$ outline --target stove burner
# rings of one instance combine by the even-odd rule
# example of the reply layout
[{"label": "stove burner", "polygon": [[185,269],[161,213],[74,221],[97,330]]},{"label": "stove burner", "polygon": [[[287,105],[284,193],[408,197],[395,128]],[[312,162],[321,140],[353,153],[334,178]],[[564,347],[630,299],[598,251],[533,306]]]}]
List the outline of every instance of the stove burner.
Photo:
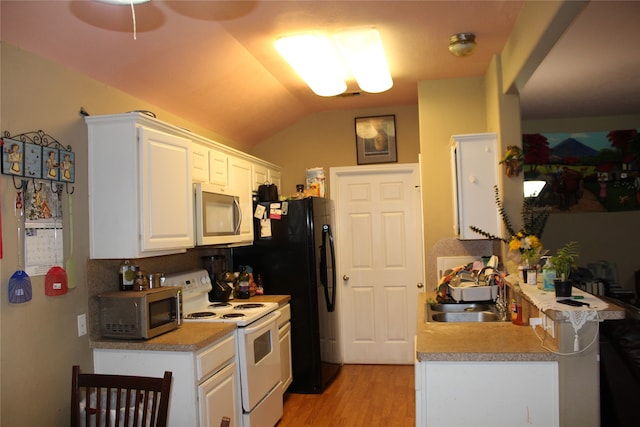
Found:
[{"label": "stove burner", "polygon": [[194,312],[196,313],[191,313],[186,316],[188,318],[203,318],[215,316],[215,313],[211,312]]},{"label": "stove burner", "polygon": [[226,319],[237,318],[244,317],[245,315],[241,313],[227,313],[229,314],[224,314],[222,317]]},{"label": "stove burner", "polygon": [[239,304],[234,307],[234,309],[242,310],[247,309],[259,308],[264,307],[264,304],[258,303],[246,303],[242,304]]},{"label": "stove burner", "polygon": [[231,304],[226,302],[215,302],[211,304],[210,303],[209,307],[216,308],[227,307],[231,306]]}]

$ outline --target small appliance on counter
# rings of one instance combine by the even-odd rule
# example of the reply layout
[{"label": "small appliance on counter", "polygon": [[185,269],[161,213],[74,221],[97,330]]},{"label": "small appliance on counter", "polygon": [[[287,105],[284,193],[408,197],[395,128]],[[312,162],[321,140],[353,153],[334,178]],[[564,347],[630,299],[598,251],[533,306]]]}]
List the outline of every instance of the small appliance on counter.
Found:
[{"label": "small appliance on counter", "polygon": [[163,287],[155,289],[150,289],[142,291],[129,291],[125,292],[119,291],[105,293],[98,295],[100,310],[100,328],[102,337],[124,339],[148,339],[173,330],[179,327],[182,322],[182,293],[180,287]]},{"label": "small appliance on counter", "polygon": [[223,255],[213,255],[211,256],[203,257],[203,262],[206,270],[207,270],[212,285],[212,289],[208,294],[209,301],[214,302],[226,302],[230,299],[234,299],[232,294],[236,278],[234,274],[227,271],[227,266],[226,257]]}]

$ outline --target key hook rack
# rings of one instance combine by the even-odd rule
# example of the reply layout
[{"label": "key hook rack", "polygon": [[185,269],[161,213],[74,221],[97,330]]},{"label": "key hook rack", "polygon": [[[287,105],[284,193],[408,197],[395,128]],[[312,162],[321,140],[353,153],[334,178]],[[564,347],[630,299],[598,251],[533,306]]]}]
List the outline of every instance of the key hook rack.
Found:
[{"label": "key hook rack", "polygon": [[64,187],[67,194],[72,194],[76,188],[72,185],[75,181],[75,154],[70,145],[64,145],[43,131],[39,130],[18,134],[13,136],[7,131],[3,132],[1,141],[2,153],[2,174],[12,176],[14,187],[18,190],[26,189],[28,185],[28,178],[32,181],[35,191],[40,191],[43,185],[42,181],[48,181],[52,192],[60,195]]}]

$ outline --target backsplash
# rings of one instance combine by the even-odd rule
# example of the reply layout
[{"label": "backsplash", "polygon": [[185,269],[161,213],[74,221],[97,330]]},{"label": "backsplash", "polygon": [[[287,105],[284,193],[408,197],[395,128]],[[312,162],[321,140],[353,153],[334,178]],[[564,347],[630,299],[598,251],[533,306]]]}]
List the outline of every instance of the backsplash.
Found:
[{"label": "backsplash", "polygon": [[[119,287],[118,270],[122,259],[89,259],[87,263],[88,313],[89,333],[92,340],[99,338],[99,308],[96,295],[104,292],[117,291]],[[203,269],[203,257],[222,254],[230,258],[230,249],[205,248],[189,249],[185,254],[182,254],[136,259],[135,263],[140,266],[141,270],[151,273],[161,272],[167,275],[192,270]]]},{"label": "backsplash", "polygon": [[500,255],[500,241],[482,240],[460,240],[456,238],[446,238],[438,241],[427,253],[427,265],[425,266],[426,284],[426,293],[433,292],[437,284],[438,279],[437,274],[437,258],[444,256],[461,256],[465,255],[476,256]]}]

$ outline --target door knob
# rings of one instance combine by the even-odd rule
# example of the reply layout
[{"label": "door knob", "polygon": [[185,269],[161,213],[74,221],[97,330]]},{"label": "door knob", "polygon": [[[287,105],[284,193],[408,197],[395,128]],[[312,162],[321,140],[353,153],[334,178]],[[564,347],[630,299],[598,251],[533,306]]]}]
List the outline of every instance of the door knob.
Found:
[{"label": "door knob", "polygon": [[345,274],[345,276],[344,274],[342,278],[343,280],[344,281],[349,281],[349,276]]},{"label": "door knob", "polygon": [[422,282],[418,282],[417,284],[417,288],[422,289],[424,286]]}]

